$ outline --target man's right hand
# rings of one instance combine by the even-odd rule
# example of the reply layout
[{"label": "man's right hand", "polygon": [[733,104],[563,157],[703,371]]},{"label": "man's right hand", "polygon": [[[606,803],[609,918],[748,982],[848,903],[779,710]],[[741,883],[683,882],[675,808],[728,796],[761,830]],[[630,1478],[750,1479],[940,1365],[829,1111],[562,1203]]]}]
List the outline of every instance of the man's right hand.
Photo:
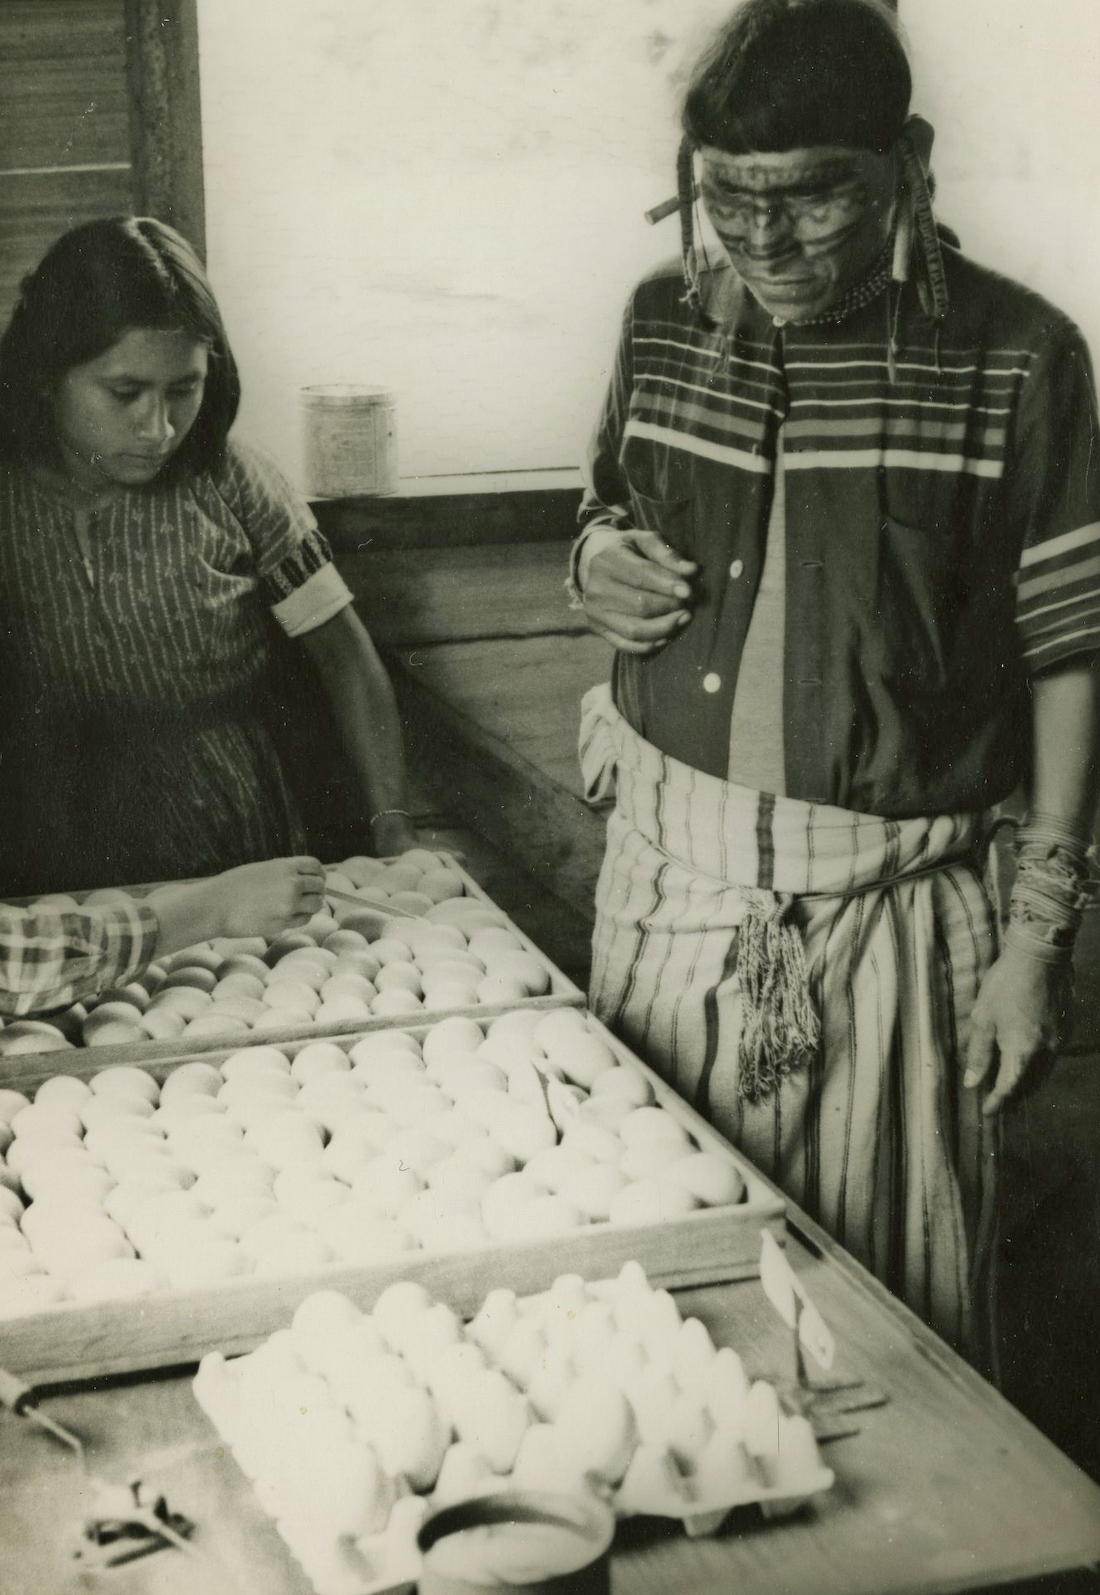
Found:
[{"label": "man's right hand", "polygon": [[622,651],[646,656],[659,650],[690,621],[694,596],[690,583],[698,568],[694,562],[680,557],[656,532],[643,530],[618,531],[596,527],[588,536],[581,551],[578,575],[585,613],[592,629]]}]

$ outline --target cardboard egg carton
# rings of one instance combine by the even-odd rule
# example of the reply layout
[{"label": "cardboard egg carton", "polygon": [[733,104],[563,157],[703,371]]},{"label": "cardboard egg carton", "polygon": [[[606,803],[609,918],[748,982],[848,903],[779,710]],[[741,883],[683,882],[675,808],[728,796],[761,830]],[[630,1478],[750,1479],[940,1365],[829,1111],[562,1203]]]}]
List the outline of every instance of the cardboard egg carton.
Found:
[{"label": "cardboard egg carton", "polygon": [[[15,1126],[60,1110],[66,1213],[72,1212],[73,1180],[99,1182],[98,1200],[126,1237],[107,1270],[133,1297],[107,1300],[81,1281],[80,1299],[22,1303],[23,1316],[0,1317],[0,1364],[45,1383],[196,1360],[208,1350],[250,1350],[308,1295],[327,1284],[367,1308],[394,1279],[413,1278],[464,1311],[473,1312],[491,1283],[534,1294],[566,1270],[595,1280],[637,1257],[659,1285],[690,1285],[751,1276],[758,1272],[762,1229],[783,1240],[785,1206],[779,1194],[702,1119],[590,1016],[562,1008],[472,1019],[458,1015],[410,1029],[210,1053],[184,1063],[96,1071],[86,1054],[68,1054],[66,1072],[29,1058],[0,1109]],[[0,1201],[19,1210],[0,1218],[65,1269],[70,1224],[49,1224],[51,1164],[44,1167],[34,1138],[17,1136],[0,1162]],[[222,1192],[215,1164],[222,1139],[228,1152],[271,1164],[268,1189],[249,1195],[266,1213],[241,1213],[240,1192]],[[195,1269],[179,1252],[167,1220],[208,1220],[218,1231],[218,1246],[198,1249]],[[247,1237],[284,1213],[299,1217],[293,1236],[261,1250]],[[181,1186],[159,1201],[143,1190],[150,1177]],[[73,1130],[107,1116],[83,1145]],[[37,1236],[30,1220],[44,1199],[48,1208]],[[168,1203],[161,1251],[156,1253],[160,1209]],[[391,1119],[394,1135],[375,1145],[374,1136]],[[108,1118],[115,1089],[122,1126]],[[142,1259],[169,1279],[149,1280]],[[295,1172],[299,1139],[307,1167]]]},{"label": "cardboard egg carton", "polygon": [[[631,1263],[616,1278],[586,1285],[577,1275],[561,1276],[547,1292],[525,1299],[500,1290],[490,1293],[469,1324],[413,1281],[391,1285],[367,1316],[332,1291],[313,1296],[253,1355],[229,1363],[219,1352],[205,1357],[194,1382],[195,1395],[320,1595],[380,1595],[416,1580],[416,1532],[429,1511],[476,1494],[513,1489],[596,1495],[621,1518],[642,1515],[679,1519],[690,1537],[716,1533],[732,1509],[757,1504],[773,1517],[793,1511],[834,1483],[805,1417],[785,1413],[771,1384],[750,1380],[735,1350],[716,1347],[699,1319],[682,1320],[673,1297],[650,1286],[639,1264]],[[314,1432],[305,1439],[294,1415],[311,1411]]]},{"label": "cardboard egg carton", "polygon": [[[363,858],[328,867],[329,879],[340,883],[325,912],[304,929],[266,942],[261,938],[220,939],[168,955],[121,989],[106,991],[95,1001],[41,1018],[17,1020],[0,1027],[0,1057],[14,1057],[88,1050],[95,1053],[98,1064],[192,1057],[234,1043],[330,1036],[453,1013],[499,1014],[519,1004],[537,1007],[583,1004],[584,994],[491,899],[455,859],[437,860],[435,870],[415,869],[399,860]],[[384,940],[390,955],[408,940],[408,959],[424,974],[415,942],[432,939],[429,927],[452,940],[457,958],[467,958],[470,939],[488,931],[500,934],[497,957],[527,965],[528,996],[512,981],[489,978],[480,996],[469,981],[437,982],[425,1008],[416,995],[405,1007],[389,988],[390,1010],[375,1014],[370,1005],[380,994],[363,987],[357,1003],[355,955]],[[299,1011],[292,1002],[268,1005],[264,993],[278,966],[281,980],[298,960],[304,977],[311,950],[343,931],[351,932],[338,951],[323,949],[325,959],[340,958],[347,990],[335,1000],[318,1000],[319,982],[310,974],[314,996],[301,999],[312,1012]],[[432,886],[436,899],[411,887],[416,878]],[[446,949],[433,949],[437,966],[446,962]],[[216,991],[217,1012],[206,1011]],[[142,896],[149,887],[134,887],[133,896]]]}]

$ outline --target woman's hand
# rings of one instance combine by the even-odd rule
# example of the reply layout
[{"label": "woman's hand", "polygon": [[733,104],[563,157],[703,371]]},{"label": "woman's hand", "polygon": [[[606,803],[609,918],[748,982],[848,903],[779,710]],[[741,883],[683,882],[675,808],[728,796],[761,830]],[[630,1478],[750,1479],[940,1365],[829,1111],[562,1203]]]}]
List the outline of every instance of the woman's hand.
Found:
[{"label": "woman's hand", "polygon": [[1019,1099],[1037,1088],[1048,1075],[1064,1033],[1072,975],[1068,966],[1046,964],[1011,946],[1006,946],[983,980],[972,1015],[964,1086],[976,1088],[991,1080],[992,1086],[981,1110],[988,1118],[996,1115],[1010,1099]]},{"label": "woman's hand", "polygon": [[581,550],[578,575],[584,610],[592,629],[622,651],[642,655],[655,653],[690,621],[693,596],[690,580],[699,567],[677,554],[656,532],[642,530],[620,531],[595,529],[589,533]]},{"label": "woman's hand", "polygon": [[300,927],[324,907],[325,872],[320,862],[312,857],[295,857],[241,865],[208,880],[165,886],[150,894],[147,901],[158,917],[159,931],[156,954],[160,955],[216,937],[263,937],[270,940],[288,928]]}]

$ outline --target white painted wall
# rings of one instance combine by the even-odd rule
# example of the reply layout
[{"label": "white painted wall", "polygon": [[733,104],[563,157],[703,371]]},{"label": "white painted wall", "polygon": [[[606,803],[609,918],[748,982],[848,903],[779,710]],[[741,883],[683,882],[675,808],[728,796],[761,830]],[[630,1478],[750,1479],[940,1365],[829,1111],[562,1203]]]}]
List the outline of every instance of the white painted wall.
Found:
[{"label": "white painted wall", "polygon": [[[727,8],[727,0],[199,0],[208,259],[246,380],[241,429],[299,474],[298,389],[302,384],[354,380],[395,389],[403,475],[562,466],[579,460],[606,377],[623,299],[634,277],[677,247],[675,220],[649,229],[641,212],[672,191],[677,70]],[[1100,94],[1100,5],[1093,0],[901,0],[922,86],[918,103],[939,126],[940,211],[960,230],[970,253],[1032,283],[1073,312],[1100,347]]]}]

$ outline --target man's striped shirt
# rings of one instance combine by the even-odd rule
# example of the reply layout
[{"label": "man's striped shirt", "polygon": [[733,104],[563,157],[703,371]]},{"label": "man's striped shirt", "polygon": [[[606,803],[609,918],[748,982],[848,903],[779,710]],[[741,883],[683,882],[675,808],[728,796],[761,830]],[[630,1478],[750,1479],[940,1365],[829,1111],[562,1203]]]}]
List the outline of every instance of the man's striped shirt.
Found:
[{"label": "man's striped shirt", "polygon": [[628,307],[613,378],[590,454],[582,527],[650,528],[702,567],[692,622],[656,655],[616,657],[615,700],[634,728],[669,755],[721,777],[737,765],[730,734],[740,666],[764,559],[779,426],[785,458],[786,598],[783,649],[783,736],[788,796],[889,816],[979,808],[1005,795],[1023,775],[1027,755],[1026,678],[1094,650],[1100,640],[1100,434],[1088,355],[1079,333],[1061,312],[1020,286],[947,250],[949,310],[940,325],[924,316],[914,288],[897,286],[838,325],[778,326],[725,267],[704,275],[704,301],[716,325],[708,327],[685,302],[678,267],[663,268],[639,285]]}]

